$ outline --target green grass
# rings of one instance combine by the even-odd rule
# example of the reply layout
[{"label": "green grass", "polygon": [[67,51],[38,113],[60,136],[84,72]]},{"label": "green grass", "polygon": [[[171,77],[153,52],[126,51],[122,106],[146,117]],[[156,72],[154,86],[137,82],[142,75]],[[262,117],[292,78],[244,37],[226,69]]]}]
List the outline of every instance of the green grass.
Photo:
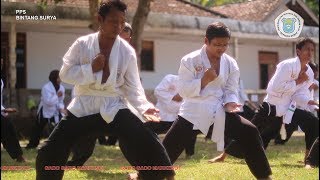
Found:
[{"label": "green grass", "polygon": [[[176,172],[176,180],[235,180],[233,179],[242,180],[255,179],[253,175],[250,172],[244,160],[234,158],[230,156],[222,163],[208,164],[207,160],[212,158],[219,154],[216,150],[216,144],[210,141],[206,142],[203,136],[198,136],[196,147],[195,154],[191,159],[185,159],[185,153],[182,154],[174,166],[179,166],[179,168]],[[304,136],[296,132],[294,135],[286,145],[280,145],[276,146],[271,143],[267,151],[267,155],[273,172],[272,178],[276,180],[314,180],[319,179],[319,169],[305,169],[303,164],[298,162],[304,159]],[[122,167],[130,165],[128,163],[124,158],[118,146],[113,147],[103,146],[97,144],[93,156],[86,162],[85,166],[98,166],[104,170],[71,170],[65,171],[64,179],[72,180],[79,179],[90,179],[94,180],[105,179],[126,179],[127,172],[134,172],[131,170],[123,170]],[[20,164],[12,160],[6,151],[2,147],[1,152],[1,166],[25,166],[31,168],[28,170],[11,170],[1,171],[1,178],[5,180],[27,180],[35,179],[35,159],[37,151],[35,150],[27,150],[23,149],[24,155],[28,162]],[[21,140],[20,144],[24,147],[26,142]]]}]

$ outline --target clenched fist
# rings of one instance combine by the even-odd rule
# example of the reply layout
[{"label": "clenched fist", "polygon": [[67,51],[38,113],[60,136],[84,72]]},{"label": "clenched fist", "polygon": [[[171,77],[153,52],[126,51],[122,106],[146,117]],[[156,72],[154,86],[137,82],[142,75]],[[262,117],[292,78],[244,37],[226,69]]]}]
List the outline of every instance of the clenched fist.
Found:
[{"label": "clenched fist", "polygon": [[92,67],[93,74],[94,73],[100,71],[104,68],[105,64],[106,58],[103,54],[99,53],[93,60],[91,65]]},{"label": "clenched fist", "polygon": [[202,76],[201,83],[201,88],[203,88],[209,83],[215,79],[217,78],[217,74],[215,70],[213,69],[215,68],[210,68],[206,70],[203,77]]}]

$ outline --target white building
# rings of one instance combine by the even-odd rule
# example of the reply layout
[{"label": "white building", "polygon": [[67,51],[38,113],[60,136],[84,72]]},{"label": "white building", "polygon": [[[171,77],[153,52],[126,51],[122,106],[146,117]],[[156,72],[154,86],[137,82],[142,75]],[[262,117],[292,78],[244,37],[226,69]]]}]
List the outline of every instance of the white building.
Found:
[{"label": "white building", "polygon": [[[310,36],[317,44],[315,59],[319,63],[319,23],[318,19],[314,19],[314,14],[299,0],[295,0],[295,5],[292,5],[293,1],[285,0],[281,1],[268,10],[269,15],[262,20],[236,19],[237,15],[228,16],[228,7],[210,10],[199,7],[180,0],[162,0],[153,2],[143,35],[144,43],[141,75],[144,88],[152,90],[167,73],[176,74],[182,57],[186,54],[201,47],[204,42],[205,29],[210,22],[221,21],[227,25],[232,31],[231,44],[227,52],[237,60],[241,71],[241,76],[247,89],[263,89],[274,70],[277,63],[281,60],[295,56],[295,39],[281,39],[274,30],[273,18],[288,8],[297,9],[298,13],[302,13],[310,25],[304,26],[301,36]],[[60,69],[62,62],[62,57],[77,37],[90,33],[89,24],[88,2],[67,0],[62,5],[50,6],[43,12],[38,9],[36,4],[27,0],[15,1],[1,1],[1,56],[6,62],[1,76],[7,76],[10,68],[14,68],[13,64],[16,64],[17,72],[17,88],[40,89],[47,80],[49,72],[54,69]],[[137,5],[137,0],[125,0],[128,4],[128,18],[130,22]],[[40,14],[52,17],[56,16],[56,20],[40,20]],[[38,20],[21,20],[20,16],[27,16],[32,19],[38,16]],[[17,10],[25,10],[26,14],[17,14]],[[264,1],[256,0],[255,3],[268,4]],[[6,87],[10,81],[5,79]],[[298,10],[296,6],[304,6]],[[246,9],[240,9],[242,13]],[[67,89],[71,87],[66,85]]]}]

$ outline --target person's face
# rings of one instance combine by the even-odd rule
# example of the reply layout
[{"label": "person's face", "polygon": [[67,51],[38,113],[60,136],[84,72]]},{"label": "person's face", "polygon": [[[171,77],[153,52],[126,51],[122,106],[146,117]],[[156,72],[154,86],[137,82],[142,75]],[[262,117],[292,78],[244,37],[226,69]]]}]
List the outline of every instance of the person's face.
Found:
[{"label": "person's face", "polygon": [[104,21],[102,17],[102,16],[99,15],[99,18],[98,18],[101,29],[100,28],[100,33],[102,33],[107,36],[111,38],[115,38],[116,36],[120,34],[120,33],[124,27],[125,23],[125,13],[120,11],[115,8],[111,8],[109,13],[106,15]]},{"label": "person's face", "polygon": [[210,42],[206,37],[205,39],[206,49],[209,56],[220,58],[225,51],[227,50],[230,38],[228,37],[216,37],[218,38],[213,38]]},{"label": "person's face", "polygon": [[300,60],[304,62],[309,62],[312,58],[314,54],[314,45],[312,43],[308,42],[300,49],[297,49],[297,54]]},{"label": "person's face", "polygon": [[131,35],[130,31],[125,32],[127,31],[121,31],[120,36],[120,37],[124,39],[129,43],[130,43],[131,39]]},{"label": "person's face", "polygon": [[57,79],[57,84],[60,84],[61,82],[61,80],[59,76]]}]

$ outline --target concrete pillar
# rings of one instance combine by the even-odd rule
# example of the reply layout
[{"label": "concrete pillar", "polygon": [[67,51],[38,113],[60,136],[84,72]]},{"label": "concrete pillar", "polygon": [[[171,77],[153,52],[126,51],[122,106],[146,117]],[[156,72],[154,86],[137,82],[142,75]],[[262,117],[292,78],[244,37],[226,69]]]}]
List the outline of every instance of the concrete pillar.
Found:
[{"label": "concrete pillar", "polygon": [[239,57],[237,56],[239,56],[238,51],[238,39],[236,36],[234,39],[234,44],[233,53],[234,59],[238,60]]},{"label": "concrete pillar", "polygon": [[297,56],[296,51],[296,43],[294,42],[292,42],[292,57],[296,57]]},{"label": "concrete pillar", "polygon": [[10,23],[9,40],[9,80],[10,98],[9,102],[11,106],[15,106],[17,105],[16,96],[16,91],[15,87],[16,81],[16,43],[16,24],[14,23]]}]

